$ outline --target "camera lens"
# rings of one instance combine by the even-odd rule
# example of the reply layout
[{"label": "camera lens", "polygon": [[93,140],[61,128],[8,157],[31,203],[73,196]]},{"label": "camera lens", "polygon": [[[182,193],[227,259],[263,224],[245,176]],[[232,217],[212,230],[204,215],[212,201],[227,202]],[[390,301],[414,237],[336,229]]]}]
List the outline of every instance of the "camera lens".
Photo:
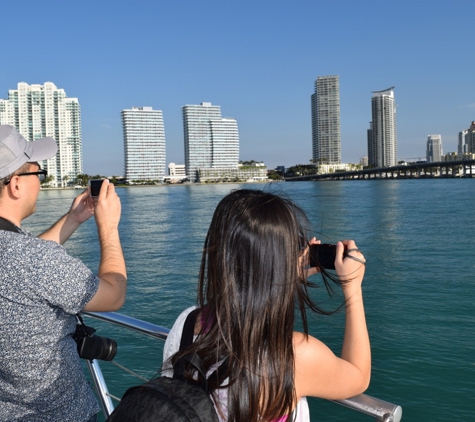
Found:
[{"label": "camera lens", "polygon": [[117,351],[117,343],[113,340],[108,338],[92,335],[94,336],[88,336],[84,338],[80,345],[78,343],[78,351],[81,358],[92,360],[93,359],[97,359],[106,361],[110,361],[114,358]]},{"label": "camera lens", "polygon": [[[108,361],[112,360],[115,356],[117,351],[117,343],[113,340],[108,338],[95,336],[97,345],[99,350],[96,358],[101,360]],[[100,342],[100,347],[99,345]]]}]

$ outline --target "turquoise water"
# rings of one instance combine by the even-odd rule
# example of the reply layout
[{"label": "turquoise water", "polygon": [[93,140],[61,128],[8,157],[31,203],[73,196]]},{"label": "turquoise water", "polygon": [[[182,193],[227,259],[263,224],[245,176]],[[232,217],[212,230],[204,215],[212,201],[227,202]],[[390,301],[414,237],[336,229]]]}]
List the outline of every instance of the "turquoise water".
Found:
[{"label": "turquoise water", "polygon": [[[475,410],[475,180],[420,180],[346,181],[282,183],[271,185],[224,185],[139,187],[118,189],[123,209],[120,231],[129,272],[128,299],[121,313],[169,327],[180,311],[194,302],[201,249],[211,216],[218,201],[232,189],[241,187],[264,188],[289,196],[306,210],[313,224],[317,237],[329,242],[350,238],[355,239],[368,261],[364,287],[367,317],[372,343],[373,363],[372,382],[366,393],[402,406],[404,421],[441,421],[474,420]],[[160,367],[162,343],[92,321],[99,334],[117,339],[119,350],[115,360],[148,378]],[[24,227],[37,233],[65,212],[77,191],[41,191],[37,213],[24,222]],[[81,258],[93,270],[97,269],[99,254],[94,221],[88,221],[65,245],[70,253]],[[311,319],[311,332],[328,344],[338,353],[343,333],[344,316],[341,312],[329,317],[316,316]],[[368,421],[372,418],[357,414],[335,404],[311,398],[312,421]],[[112,394],[120,396],[127,387],[141,382],[121,372],[107,361],[101,364]],[[340,305],[341,296],[329,301],[322,290],[315,290],[315,297],[330,309]]]}]

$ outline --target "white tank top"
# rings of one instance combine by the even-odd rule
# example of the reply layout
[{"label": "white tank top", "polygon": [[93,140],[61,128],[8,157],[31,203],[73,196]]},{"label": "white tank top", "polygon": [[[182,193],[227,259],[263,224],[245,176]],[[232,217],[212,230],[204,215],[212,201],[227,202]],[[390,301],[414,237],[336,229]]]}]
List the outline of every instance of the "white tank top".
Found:
[{"label": "white tank top", "polygon": [[[170,357],[179,350],[184,323],[189,313],[197,307],[193,306],[186,309],[179,315],[169,333],[164,346],[163,355],[163,360],[162,375],[164,376],[173,377],[173,370],[169,361]],[[293,413],[293,422],[310,422],[310,417],[308,403],[305,397],[302,397],[299,401]],[[227,389],[218,389],[213,393],[214,397],[212,397],[216,408],[217,407],[216,403],[219,403],[219,408],[226,413],[227,403]],[[227,419],[222,417],[217,411],[220,422],[227,422]],[[213,372],[214,368],[211,368],[209,373]]]}]

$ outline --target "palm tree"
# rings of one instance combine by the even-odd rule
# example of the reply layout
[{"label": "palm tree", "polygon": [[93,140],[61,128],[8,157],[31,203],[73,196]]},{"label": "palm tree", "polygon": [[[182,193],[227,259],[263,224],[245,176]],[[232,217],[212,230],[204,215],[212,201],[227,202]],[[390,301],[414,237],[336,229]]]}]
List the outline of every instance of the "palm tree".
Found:
[{"label": "palm tree", "polygon": [[78,174],[76,178],[77,183],[84,187],[86,187],[90,178],[90,176],[86,174]]},{"label": "palm tree", "polygon": [[40,182],[42,186],[47,186],[56,178],[52,175],[47,175],[45,179],[44,180]]}]

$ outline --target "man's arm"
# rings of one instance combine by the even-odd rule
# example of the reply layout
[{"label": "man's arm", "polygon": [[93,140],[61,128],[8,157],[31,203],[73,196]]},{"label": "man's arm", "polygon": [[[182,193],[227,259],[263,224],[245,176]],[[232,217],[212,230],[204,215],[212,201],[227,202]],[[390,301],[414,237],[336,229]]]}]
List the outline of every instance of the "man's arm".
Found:
[{"label": "man's arm", "polygon": [[62,217],[52,226],[38,237],[39,237],[45,240],[51,240],[63,245],[82,223],[90,218],[94,213],[94,204],[92,199],[89,194],[89,186],[86,191],[83,192],[75,198],[69,212]]},{"label": "man's arm", "polygon": [[98,290],[91,300],[86,305],[84,310],[89,311],[114,311],[119,309],[123,305],[126,295],[127,278],[125,262],[119,236],[118,228],[121,212],[121,207],[120,200],[115,191],[114,185],[106,181],[102,185],[98,199],[94,209],[94,214],[98,230],[101,253],[101,257],[98,274],[100,281]]}]

